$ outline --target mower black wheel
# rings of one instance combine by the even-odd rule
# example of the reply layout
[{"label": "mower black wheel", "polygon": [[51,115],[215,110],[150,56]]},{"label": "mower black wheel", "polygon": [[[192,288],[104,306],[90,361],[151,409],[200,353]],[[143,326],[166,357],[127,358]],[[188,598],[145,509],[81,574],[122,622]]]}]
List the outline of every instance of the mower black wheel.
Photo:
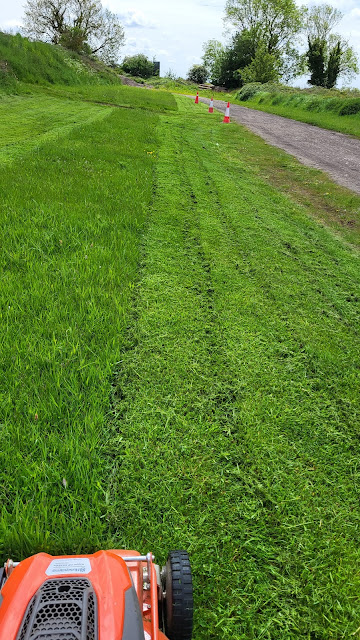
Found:
[{"label": "mower black wheel", "polygon": [[191,569],[188,552],[181,550],[177,550],[169,553],[166,565],[163,572],[163,585],[165,589],[164,614],[164,621],[165,633],[169,640],[191,640],[193,624],[193,593]]}]

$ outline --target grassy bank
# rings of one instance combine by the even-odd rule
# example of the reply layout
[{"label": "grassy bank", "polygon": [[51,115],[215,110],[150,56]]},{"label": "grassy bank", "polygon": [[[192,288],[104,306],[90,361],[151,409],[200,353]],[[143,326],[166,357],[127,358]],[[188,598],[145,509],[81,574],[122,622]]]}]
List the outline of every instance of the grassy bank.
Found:
[{"label": "grassy bank", "polygon": [[286,87],[280,87],[272,85],[251,84],[244,87],[234,95],[236,103],[249,107],[301,121],[325,128],[360,137],[360,92],[342,92],[334,90],[297,90]]},{"label": "grassy bank", "polygon": [[60,47],[40,42],[34,42],[18,34],[14,36],[0,32],[0,93],[24,93],[24,88],[21,83],[26,83],[34,85],[51,85],[56,84],[73,85],[119,84],[120,81],[115,72],[100,62],[83,57]]}]

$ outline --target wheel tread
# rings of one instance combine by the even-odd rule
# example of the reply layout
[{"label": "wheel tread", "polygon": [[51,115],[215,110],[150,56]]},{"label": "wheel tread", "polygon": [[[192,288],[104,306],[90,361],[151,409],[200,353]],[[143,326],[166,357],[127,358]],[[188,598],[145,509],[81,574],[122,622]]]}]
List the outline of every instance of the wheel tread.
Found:
[{"label": "wheel tread", "polygon": [[193,593],[191,569],[188,553],[183,550],[169,552],[167,567],[167,581],[171,578],[171,588],[168,590],[168,582],[166,588],[167,592],[171,593],[171,603],[167,601],[167,611],[171,610],[171,619],[166,615],[165,627],[165,631],[169,640],[191,640],[193,623]]}]

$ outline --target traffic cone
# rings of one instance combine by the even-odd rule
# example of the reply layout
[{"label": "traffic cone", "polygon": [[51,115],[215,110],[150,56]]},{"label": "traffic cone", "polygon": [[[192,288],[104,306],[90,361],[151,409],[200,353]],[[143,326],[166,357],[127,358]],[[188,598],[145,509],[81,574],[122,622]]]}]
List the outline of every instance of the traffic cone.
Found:
[{"label": "traffic cone", "polygon": [[224,118],[223,123],[230,123],[230,104],[228,101],[227,105]]},{"label": "traffic cone", "polygon": [[211,98],[210,103],[209,109],[209,113],[213,113],[213,98]]},{"label": "traffic cone", "polygon": [[198,104],[199,102],[199,96],[198,92],[197,92],[195,100],[195,104]]}]

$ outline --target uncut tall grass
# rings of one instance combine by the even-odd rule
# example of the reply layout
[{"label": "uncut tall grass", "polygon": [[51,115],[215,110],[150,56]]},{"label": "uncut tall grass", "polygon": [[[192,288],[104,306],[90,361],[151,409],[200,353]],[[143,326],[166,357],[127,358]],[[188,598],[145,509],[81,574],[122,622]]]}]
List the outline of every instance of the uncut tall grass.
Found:
[{"label": "uncut tall grass", "polygon": [[[68,553],[82,551],[104,544],[103,533],[106,523],[104,486],[107,472],[102,462],[107,440],[106,419],[110,404],[112,371],[120,353],[128,303],[133,291],[138,259],[138,250],[153,188],[153,153],[157,146],[155,130],[158,118],[155,113],[104,109],[104,117],[87,125],[75,127],[70,133],[44,145],[0,168],[1,220],[2,233],[0,307],[0,392],[1,414],[0,445],[0,496],[2,508],[0,523],[1,554],[18,558],[39,550]],[[173,97],[165,95],[165,103],[174,105]]]}]

